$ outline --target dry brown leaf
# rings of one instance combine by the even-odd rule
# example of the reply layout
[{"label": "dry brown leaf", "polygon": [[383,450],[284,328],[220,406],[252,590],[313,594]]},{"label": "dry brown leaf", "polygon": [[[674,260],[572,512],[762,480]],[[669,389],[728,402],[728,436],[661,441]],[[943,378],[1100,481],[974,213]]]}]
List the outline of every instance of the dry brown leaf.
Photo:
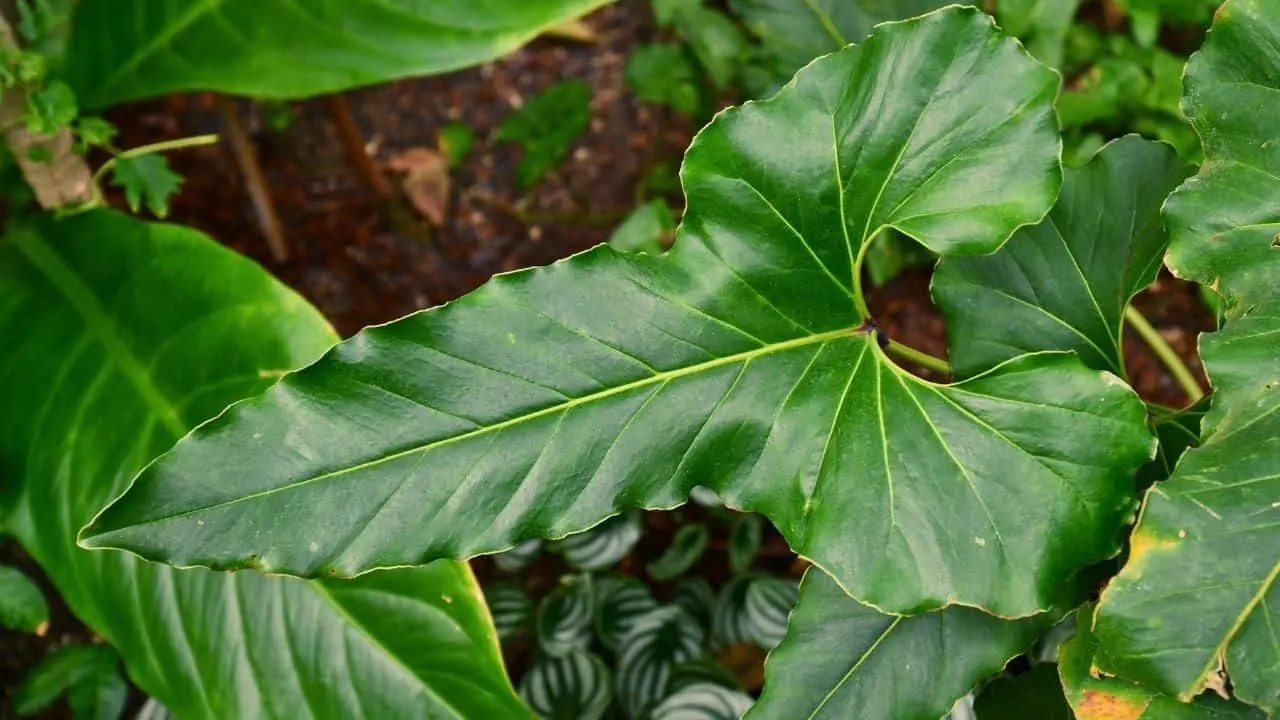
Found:
[{"label": "dry brown leaf", "polygon": [[413,206],[435,226],[442,226],[447,218],[451,185],[447,160],[437,151],[423,147],[411,147],[388,158],[387,167],[392,172],[404,174],[401,187]]}]

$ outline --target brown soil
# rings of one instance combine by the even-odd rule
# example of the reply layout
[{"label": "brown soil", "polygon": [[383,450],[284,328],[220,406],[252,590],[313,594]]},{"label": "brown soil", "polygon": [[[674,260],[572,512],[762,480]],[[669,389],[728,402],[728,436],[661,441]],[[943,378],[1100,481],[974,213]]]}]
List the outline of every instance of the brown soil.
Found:
[{"label": "brown soil", "polygon": [[[477,144],[453,175],[454,191],[447,223],[435,229],[390,211],[350,167],[322,99],[293,104],[295,122],[282,133],[265,128],[260,109],[241,104],[288,239],[291,259],[281,264],[271,258],[231,154],[221,145],[172,153],[171,164],[187,179],[168,219],[204,230],[227,245],[255,259],[318,306],[344,335],[462,295],[497,272],[551,262],[602,242],[637,202],[636,186],[647,172],[664,163],[674,169],[696,128],[688,121],[636,101],[623,86],[623,66],[628,52],[656,32],[645,0],[625,0],[591,15],[587,22],[599,36],[593,45],[541,40],[501,61],[459,73],[360,90],[346,96],[376,161],[383,165],[396,152],[415,147],[435,148],[440,127],[459,120],[474,128]],[[513,107],[553,82],[572,78],[585,79],[594,91],[591,126],[558,167],[528,194],[517,191],[513,180],[518,149],[493,142],[492,131]],[[946,331],[928,293],[928,271],[912,270],[869,294],[870,307],[890,337],[936,356],[945,356]],[[0,561],[21,565],[41,578],[55,611],[51,631],[41,638],[0,631],[0,720],[11,717],[10,696],[26,670],[47,650],[65,642],[90,640],[90,634],[73,619],[29,559],[11,542],[0,545]],[[124,132],[118,143],[124,147],[220,130],[213,102],[209,96],[179,96],[118,109],[109,115]],[[1191,286],[1165,277],[1137,305],[1199,373],[1195,336],[1213,325]],[[1133,384],[1145,398],[1171,405],[1184,405],[1185,397],[1144,344],[1127,335],[1124,342]],[[661,553],[673,525],[665,515],[651,514],[647,536],[632,563],[636,570]],[[783,575],[798,571],[781,538],[772,531],[766,535],[760,567]],[[534,583],[549,588],[560,568],[544,565]],[[722,574],[723,552],[712,549],[707,573]],[[69,718],[65,704],[36,717]]]}]

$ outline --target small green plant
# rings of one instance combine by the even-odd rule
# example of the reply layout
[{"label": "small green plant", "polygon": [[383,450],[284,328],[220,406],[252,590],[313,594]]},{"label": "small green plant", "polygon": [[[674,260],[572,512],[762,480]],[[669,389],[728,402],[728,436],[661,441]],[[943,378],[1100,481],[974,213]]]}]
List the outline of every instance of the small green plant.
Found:
[{"label": "small green plant", "polygon": [[495,140],[518,143],[525,151],[517,166],[516,176],[519,187],[527,189],[535,184],[565,156],[572,142],[586,130],[590,121],[591,88],[583,81],[564,81],[548,87],[506,118],[496,131]]},{"label": "small green plant", "polygon": [[[1069,616],[1077,631],[1056,655],[1065,700],[1086,719],[1116,706],[1262,719],[1280,703],[1273,626],[1280,536],[1276,533],[1280,253],[1280,161],[1268,112],[1280,108],[1280,8],[1260,0],[1229,0],[1186,72],[1182,107],[1204,145],[1198,174],[1167,145],[1130,136],[1108,144],[1082,167],[1063,169],[1056,103],[1061,79],[976,9],[953,7],[878,28],[864,41],[811,62],[773,98],[720,113],[688,149],[681,175],[688,205],[670,252],[623,254],[605,245],[546,268],[502,275],[459,301],[365,331],[187,435],[81,532],[83,546],[126,549],[168,563],[329,578],[504,551],[536,537],[559,541],[634,508],[673,508],[705,485],[731,507],[765,515],[797,553],[813,561],[750,717],[938,717]],[[1129,305],[1165,264],[1180,277],[1211,286],[1223,297],[1223,328],[1200,342],[1214,390],[1194,441],[1164,446],[1154,486],[1141,488],[1136,474],[1157,457],[1160,424],[1196,425],[1148,405],[1127,385],[1122,326],[1142,322]],[[949,326],[949,358],[933,358],[890,338],[869,311],[863,287],[867,248],[891,228],[940,255],[932,288]],[[675,631],[636,652],[681,661],[697,654],[693,635]],[[634,711],[662,676],[637,674],[614,691]],[[671,606],[648,622],[655,628],[694,622]],[[949,384],[921,380],[899,361],[951,375]],[[770,586],[753,602],[778,608],[784,593]],[[554,635],[559,648],[581,648],[580,632]],[[712,618],[725,638],[740,631],[731,620]],[[600,692],[575,695],[594,708]]]},{"label": "small green plant", "polygon": [[[596,720],[603,718],[678,718],[697,710],[712,720],[736,720],[753,702],[739,678],[716,658],[747,645],[766,651],[775,647],[785,631],[786,618],[795,602],[796,583],[751,572],[757,546],[734,539],[728,554],[734,577],[718,591],[694,571],[706,547],[709,531],[705,523],[685,522],[664,554],[645,568],[646,576],[659,584],[658,593],[641,579],[613,569],[633,550],[640,535],[640,515],[632,511],[550,545],[574,570],[536,604],[517,582],[505,578],[486,587],[486,595],[505,649],[526,668],[520,687],[522,696],[539,717]],[[539,560],[540,545],[528,545],[497,556],[503,574],[521,573]],[[738,536],[740,527],[761,527],[752,515],[736,515],[715,507],[709,510]]]}]

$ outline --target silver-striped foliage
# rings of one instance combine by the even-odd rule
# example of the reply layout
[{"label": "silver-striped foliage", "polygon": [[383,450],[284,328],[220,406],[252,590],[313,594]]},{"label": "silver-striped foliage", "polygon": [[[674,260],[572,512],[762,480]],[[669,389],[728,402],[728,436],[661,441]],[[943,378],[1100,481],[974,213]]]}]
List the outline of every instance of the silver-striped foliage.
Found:
[{"label": "silver-striped foliage", "polygon": [[582,650],[572,650],[559,657],[542,655],[532,663],[521,684],[520,694],[533,711],[544,720],[598,720],[604,716],[612,700],[612,679],[608,668],[597,656]]},{"label": "silver-striped foliage", "polygon": [[553,656],[563,655],[575,649],[585,649],[589,647],[592,637],[592,622],[594,611],[594,590],[591,575],[580,575],[561,578],[561,585],[543,599],[537,610],[536,625],[538,644],[544,653]]},{"label": "silver-striped foliage", "polygon": [[595,571],[609,567],[617,563],[628,554],[640,538],[643,529],[642,512],[630,511],[611,518],[584,532],[571,535],[555,543],[553,548],[561,554],[569,564],[583,571]]},{"label": "silver-striped foliage", "polygon": [[674,666],[702,654],[705,633],[700,624],[680,607],[672,605],[659,608],[638,619],[622,642],[617,665],[617,695],[621,707],[628,717],[636,720],[665,697]]},{"label": "silver-striped foliage", "polygon": [[748,694],[712,683],[699,683],[688,686],[663,700],[651,713],[650,720],[738,720],[753,705],[753,700]]}]

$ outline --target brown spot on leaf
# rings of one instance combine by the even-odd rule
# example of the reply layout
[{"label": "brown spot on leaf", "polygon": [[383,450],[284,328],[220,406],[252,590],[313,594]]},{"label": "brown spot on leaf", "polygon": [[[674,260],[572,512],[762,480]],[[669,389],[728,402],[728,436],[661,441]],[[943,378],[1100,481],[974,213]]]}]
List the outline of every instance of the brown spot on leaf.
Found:
[{"label": "brown spot on leaf", "polygon": [[1083,699],[1075,708],[1076,715],[1079,720],[1138,720],[1145,711],[1149,701],[1138,701],[1132,698],[1120,697],[1106,692],[1091,690],[1084,690]]}]

